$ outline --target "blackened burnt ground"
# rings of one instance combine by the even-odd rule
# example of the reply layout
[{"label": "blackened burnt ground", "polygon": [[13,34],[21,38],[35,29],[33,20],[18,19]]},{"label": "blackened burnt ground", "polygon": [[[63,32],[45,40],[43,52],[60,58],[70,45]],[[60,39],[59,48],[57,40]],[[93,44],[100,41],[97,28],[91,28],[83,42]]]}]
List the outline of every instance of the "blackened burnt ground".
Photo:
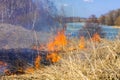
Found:
[{"label": "blackened burnt ground", "polygon": [[6,63],[7,63],[7,68],[11,71],[9,72],[15,73],[20,69],[24,70],[26,68],[32,66],[34,66],[35,57],[36,58],[39,54],[41,58],[40,64],[43,65],[49,65],[52,63],[48,60],[46,60],[47,53],[48,54],[50,53],[47,51],[39,51],[31,49],[26,48],[22,48],[16,49],[18,48],[14,49],[0,49],[0,61],[2,61]]}]

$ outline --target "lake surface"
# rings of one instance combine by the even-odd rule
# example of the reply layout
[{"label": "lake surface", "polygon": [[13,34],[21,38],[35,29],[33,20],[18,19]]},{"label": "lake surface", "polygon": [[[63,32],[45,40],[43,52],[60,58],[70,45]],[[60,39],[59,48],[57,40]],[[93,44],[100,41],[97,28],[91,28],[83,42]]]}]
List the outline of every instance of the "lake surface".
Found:
[{"label": "lake surface", "polygon": [[[79,33],[79,30],[86,24],[84,23],[67,23],[66,35],[70,36],[71,37],[77,37]],[[105,38],[108,39],[115,39],[118,35],[120,31],[120,28],[115,28],[112,26],[100,25],[103,31],[101,32],[105,33]]]}]

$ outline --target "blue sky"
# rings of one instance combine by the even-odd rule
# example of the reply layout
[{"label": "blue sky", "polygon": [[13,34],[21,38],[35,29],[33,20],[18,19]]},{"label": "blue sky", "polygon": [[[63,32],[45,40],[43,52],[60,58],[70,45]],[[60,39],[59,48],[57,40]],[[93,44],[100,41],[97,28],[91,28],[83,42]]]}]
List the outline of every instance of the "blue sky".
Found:
[{"label": "blue sky", "polygon": [[62,7],[64,10],[64,12],[66,16],[75,16],[84,17],[88,17],[92,14],[94,14],[98,17],[103,14],[107,13],[112,10],[115,10],[120,8],[120,0],[53,0],[55,3],[59,11],[61,11]]}]

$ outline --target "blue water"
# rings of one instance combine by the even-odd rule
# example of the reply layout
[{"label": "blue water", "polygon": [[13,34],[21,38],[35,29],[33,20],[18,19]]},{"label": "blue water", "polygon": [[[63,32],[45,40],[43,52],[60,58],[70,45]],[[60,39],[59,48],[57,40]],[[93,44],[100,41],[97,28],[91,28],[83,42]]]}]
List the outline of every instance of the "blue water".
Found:
[{"label": "blue water", "polygon": [[66,35],[70,37],[77,37],[79,33],[79,30],[86,24],[84,23],[67,23]]},{"label": "blue water", "polygon": [[[67,23],[66,35],[72,37],[77,37],[79,33],[79,30],[86,24],[84,23]],[[105,38],[108,39],[115,39],[118,35],[119,31],[120,33],[120,28],[114,28],[111,26],[101,25],[103,31],[101,32],[105,33]]]},{"label": "blue water", "polygon": [[106,34],[105,38],[109,39],[113,39],[117,37],[119,32],[120,32],[120,28],[114,28],[111,26],[102,26],[103,30],[103,34],[104,32]]}]

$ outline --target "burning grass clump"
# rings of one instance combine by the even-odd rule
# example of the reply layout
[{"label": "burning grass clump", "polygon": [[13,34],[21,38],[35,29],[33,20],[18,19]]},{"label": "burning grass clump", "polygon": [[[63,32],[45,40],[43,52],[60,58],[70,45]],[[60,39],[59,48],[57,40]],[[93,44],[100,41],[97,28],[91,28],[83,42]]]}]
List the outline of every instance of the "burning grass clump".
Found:
[{"label": "burning grass clump", "polygon": [[[36,67],[36,68],[40,67],[41,68],[37,69],[33,72],[35,73],[21,75],[17,76],[18,75],[10,76],[3,76],[2,79],[6,80],[17,79],[15,80],[20,80],[24,79],[28,80],[32,79],[33,80],[120,80],[120,44],[120,40],[117,40],[117,39],[113,41],[107,40],[100,38],[98,34],[96,33],[93,37],[93,38],[87,40],[83,37],[82,37],[79,39],[73,39],[67,40],[67,44],[63,46],[62,44],[62,48],[58,49],[56,49],[56,45],[54,46],[52,50],[48,48],[49,54],[46,55],[46,60],[50,61],[53,65],[46,66],[42,67],[39,66],[42,66],[41,65],[37,63],[43,59],[37,55],[36,60],[35,64],[37,64]],[[28,72],[29,70],[30,72],[34,69],[30,68],[28,68]],[[56,40],[60,40],[58,39],[54,39],[53,42]],[[55,64],[52,63],[57,63]]]},{"label": "burning grass clump", "polygon": [[59,31],[53,40],[54,41],[50,41],[47,45],[48,52],[49,51],[58,51],[64,48],[67,44],[67,38],[65,34],[64,30],[60,30],[62,31]]}]

